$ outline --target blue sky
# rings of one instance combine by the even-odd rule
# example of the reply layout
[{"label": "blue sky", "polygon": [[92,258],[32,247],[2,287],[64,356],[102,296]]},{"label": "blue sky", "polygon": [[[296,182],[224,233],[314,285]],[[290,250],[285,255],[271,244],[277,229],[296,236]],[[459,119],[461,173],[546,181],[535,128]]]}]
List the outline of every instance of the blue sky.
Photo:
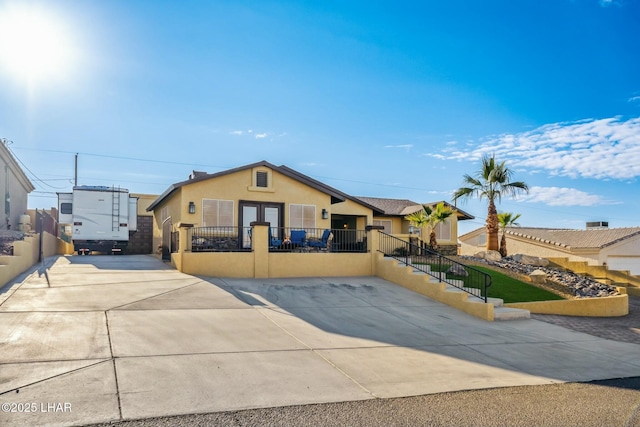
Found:
[{"label": "blue sky", "polygon": [[[419,202],[449,200],[465,174],[477,172],[481,155],[494,153],[515,172],[514,179],[528,182],[532,192],[516,200],[503,199],[498,210],[519,213],[522,226],[583,228],[586,221],[609,221],[611,227],[640,226],[640,2],[632,0],[443,1],[124,1],[26,1],[0,1],[0,21],[18,22],[16,11],[52,24],[35,43],[24,47],[21,26],[0,35],[0,119],[0,138],[6,138],[37,189],[30,195],[29,208],[48,208],[56,205],[56,192],[69,191],[74,181],[74,155],[78,152],[78,182],[85,185],[119,185],[133,192],[159,194],[171,184],[185,179],[193,169],[214,172],[262,160],[286,165],[355,196],[406,198]],[[477,217],[462,224],[462,233],[484,225],[486,203],[472,200],[458,206]],[[35,50],[40,63],[15,66],[16,45],[20,52]]]}]

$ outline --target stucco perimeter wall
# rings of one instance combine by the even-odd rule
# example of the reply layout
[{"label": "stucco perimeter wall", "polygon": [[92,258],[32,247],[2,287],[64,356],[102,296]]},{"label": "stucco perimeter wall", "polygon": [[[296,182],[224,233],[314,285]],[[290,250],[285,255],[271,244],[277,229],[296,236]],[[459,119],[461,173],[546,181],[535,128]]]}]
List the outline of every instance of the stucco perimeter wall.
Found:
[{"label": "stucco perimeter wall", "polygon": [[172,254],[172,263],[175,268],[188,274],[215,277],[255,278],[318,277],[361,276],[369,276],[373,274],[372,262],[370,253],[281,253],[277,252],[269,253],[267,257],[256,256],[256,252],[208,252],[192,253]]},{"label": "stucco perimeter wall", "polygon": [[628,302],[628,295],[624,294],[609,297],[595,298],[587,298],[571,300],[561,300],[505,304],[506,307],[516,308],[529,310],[531,313],[576,316],[601,317],[618,317],[627,315],[629,313]]},{"label": "stucco perimeter wall", "polygon": [[188,274],[203,276],[217,277],[255,278],[255,257],[253,252],[200,252],[194,253],[186,252],[182,254],[172,254],[172,264],[179,270]]},{"label": "stucco perimeter wall", "polygon": [[24,240],[14,242],[14,255],[10,256],[8,255],[0,256],[0,287],[5,285],[14,278],[28,269],[38,261],[39,255],[39,235],[24,237]]},{"label": "stucco perimeter wall", "polygon": [[479,302],[468,301],[468,294],[461,292],[446,292],[444,283],[430,282],[429,276],[413,274],[412,268],[404,266],[399,266],[396,260],[389,258],[385,258],[383,254],[377,253],[375,256],[375,261],[376,275],[384,279],[445,304],[482,319],[489,321],[494,321],[494,308],[492,304],[486,304]]},{"label": "stucco perimeter wall", "polygon": [[[24,272],[37,263],[40,257],[40,234],[26,237],[22,240],[14,242],[14,255],[10,255],[0,256],[0,288],[20,274]],[[54,255],[69,253],[73,253],[73,246],[46,232],[42,236],[42,254],[45,258]],[[70,246],[72,252],[64,252]]]},{"label": "stucco perimeter wall", "polygon": [[373,275],[372,259],[372,253],[280,253],[274,252],[269,254],[268,273],[269,277],[329,277],[352,276],[369,276]]}]

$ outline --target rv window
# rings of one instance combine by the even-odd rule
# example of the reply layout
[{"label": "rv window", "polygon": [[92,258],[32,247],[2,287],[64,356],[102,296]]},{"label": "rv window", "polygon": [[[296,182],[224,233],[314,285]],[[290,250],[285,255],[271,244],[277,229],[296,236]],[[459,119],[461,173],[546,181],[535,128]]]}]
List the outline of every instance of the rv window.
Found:
[{"label": "rv window", "polygon": [[72,214],[72,203],[61,203],[60,208],[60,213],[63,214]]}]

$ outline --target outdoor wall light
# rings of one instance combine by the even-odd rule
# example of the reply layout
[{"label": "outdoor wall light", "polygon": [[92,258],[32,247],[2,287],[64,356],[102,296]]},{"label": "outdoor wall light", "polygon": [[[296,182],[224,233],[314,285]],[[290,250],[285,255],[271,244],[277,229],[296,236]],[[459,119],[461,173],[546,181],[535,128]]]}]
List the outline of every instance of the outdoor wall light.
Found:
[{"label": "outdoor wall light", "polygon": [[322,219],[327,219],[329,218],[329,214],[327,210],[323,208],[322,211]]},{"label": "outdoor wall light", "polygon": [[415,230],[413,225],[410,225],[408,230],[410,235],[411,235],[412,233],[413,235]]},{"label": "outdoor wall light", "polygon": [[189,203],[188,210],[189,214],[195,214],[196,212],[196,210],[195,203],[191,201]]}]

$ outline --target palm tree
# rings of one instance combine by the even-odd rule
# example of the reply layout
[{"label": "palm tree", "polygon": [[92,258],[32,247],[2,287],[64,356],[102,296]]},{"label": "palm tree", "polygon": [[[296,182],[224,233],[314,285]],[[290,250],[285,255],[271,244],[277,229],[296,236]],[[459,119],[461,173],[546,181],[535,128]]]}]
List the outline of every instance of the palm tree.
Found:
[{"label": "palm tree", "polygon": [[445,222],[447,218],[451,216],[454,212],[450,207],[446,206],[444,202],[440,202],[435,207],[425,204],[422,205],[422,210],[417,211],[405,217],[406,220],[410,221],[413,225],[421,228],[427,225],[430,227],[430,234],[429,245],[432,250],[437,250],[438,246],[436,237],[435,228],[439,223]]},{"label": "palm tree", "polygon": [[529,188],[526,183],[519,181],[512,182],[511,179],[513,172],[505,164],[505,162],[497,163],[494,155],[489,156],[487,155],[482,157],[482,167],[475,177],[465,174],[464,177],[464,186],[456,190],[453,196],[453,200],[456,201],[460,198],[469,198],[474,195],[480,199],[486,198],[488,201],[488,212],[486,221],[487,239],[487,250],[498,250],[498,236],[499,226],[496,205],[496,199],[499,203],[503,195],[513,197],[522,192],[528,193]]},{"label": "palm tree", "polygon": [[508,212],[504,212],[502,213],[498,213],[497,217],[498,217],[499,226],[502,230],[502,235],[500,243],[499,251],[502,256],[505,257],[507,256],[506,229],[508,227],[517,226],[521,225],[516,221],[520,218],[521,214],[515,214]]}]

